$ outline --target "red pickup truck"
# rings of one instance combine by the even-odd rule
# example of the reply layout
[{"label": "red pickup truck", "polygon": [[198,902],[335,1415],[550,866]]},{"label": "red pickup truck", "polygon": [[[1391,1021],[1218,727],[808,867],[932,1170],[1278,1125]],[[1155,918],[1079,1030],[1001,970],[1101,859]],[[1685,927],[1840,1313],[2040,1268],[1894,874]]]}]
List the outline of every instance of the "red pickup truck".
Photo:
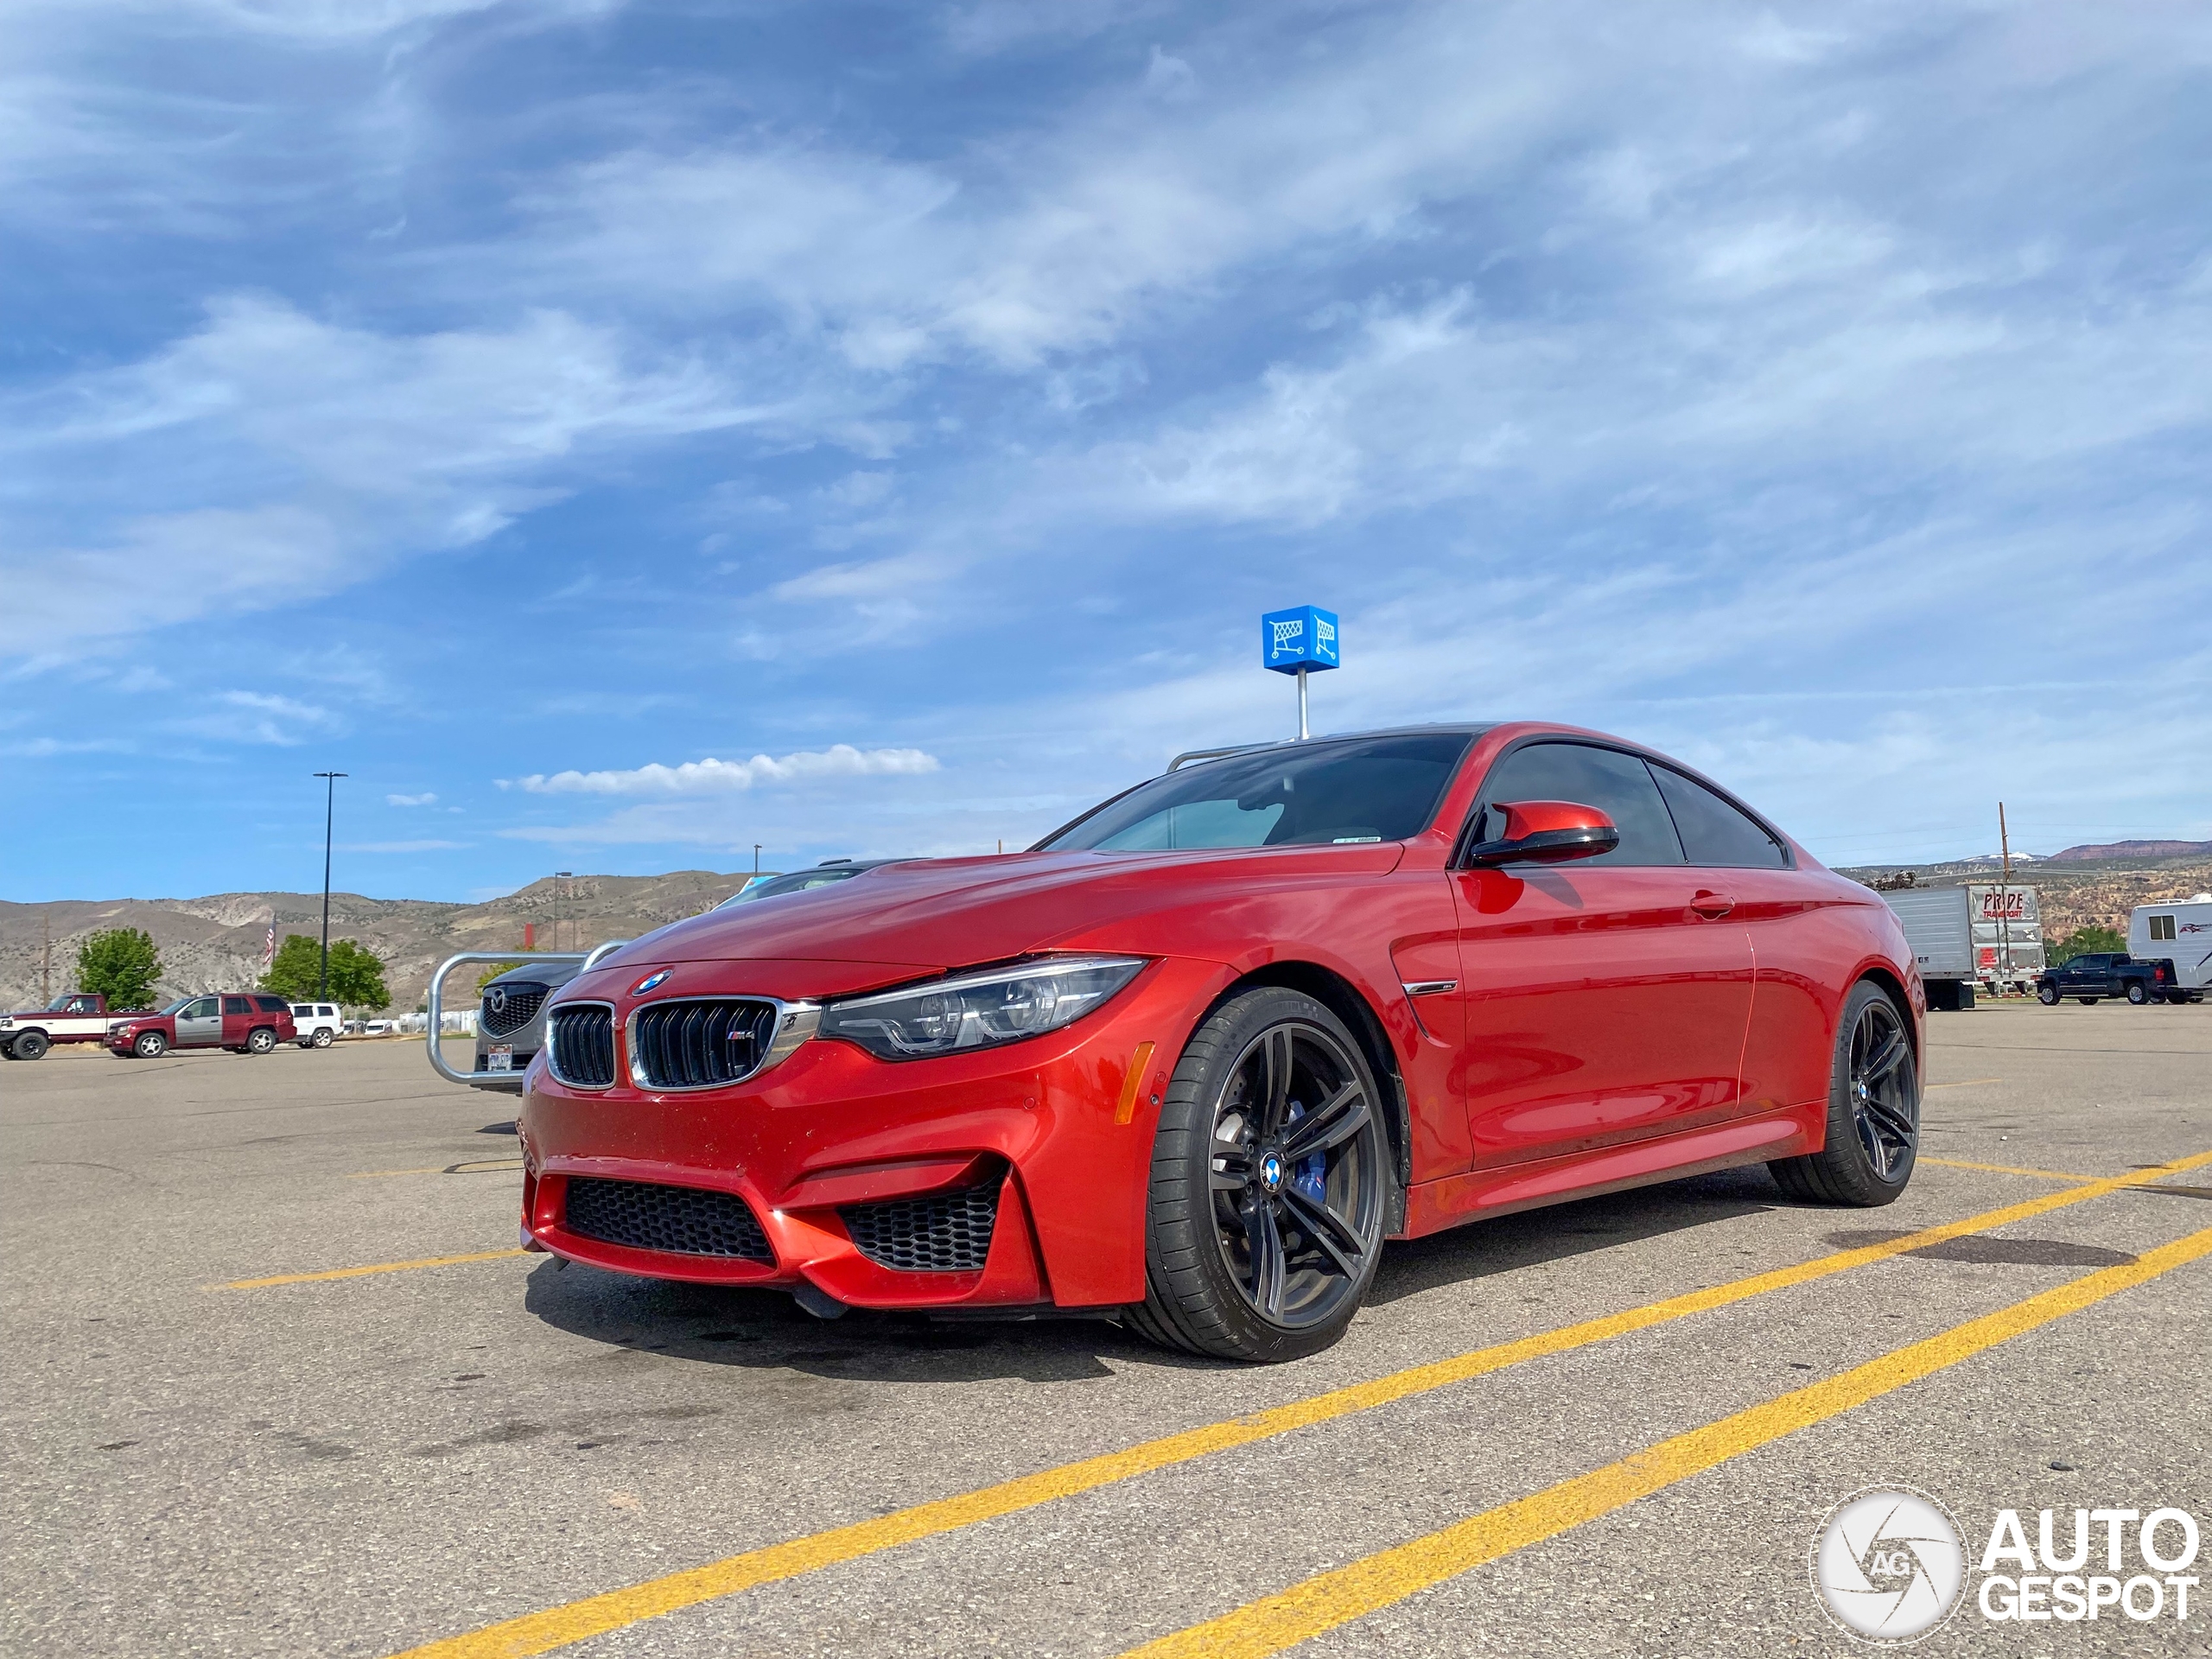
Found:
[{"label": "red pickup truck", "polygon": [[106,1033],[106,1046],[119,1058],[155,1058],[172,1048],[219,1047],[234,1052],[257,1055],[269,1053],[281,1042],[296,1041],[296,1031],[289,1003],[281,996],[259,993],[206,994],[181,998],[158,1013],[134,1015],[118,1020]]},{"label": "red pickup truck", "polygon": [[0,1055],[11,1059],[34,1060],[43,1057],[53,1044],[105,1042],[109,1027],[124,1015],[109,1011],[104,995],[73,991],[55,998],[44,1009],[16,1011],[0,1015]]}]

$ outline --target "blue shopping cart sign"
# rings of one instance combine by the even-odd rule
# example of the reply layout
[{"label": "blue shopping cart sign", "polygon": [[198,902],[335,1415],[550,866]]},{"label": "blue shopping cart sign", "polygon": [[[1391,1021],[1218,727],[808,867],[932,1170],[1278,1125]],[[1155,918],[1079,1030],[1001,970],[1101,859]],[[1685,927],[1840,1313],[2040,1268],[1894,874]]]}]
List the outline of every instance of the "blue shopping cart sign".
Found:
[{"label": "blue shopping cart sign", "polygon": [[1338,619],[1336,613],[1309,606],[1267,613],[1262,618],[1263,667],[1276,671],[1293,674],[1300,670],[1335,669],[1340,665]]}]

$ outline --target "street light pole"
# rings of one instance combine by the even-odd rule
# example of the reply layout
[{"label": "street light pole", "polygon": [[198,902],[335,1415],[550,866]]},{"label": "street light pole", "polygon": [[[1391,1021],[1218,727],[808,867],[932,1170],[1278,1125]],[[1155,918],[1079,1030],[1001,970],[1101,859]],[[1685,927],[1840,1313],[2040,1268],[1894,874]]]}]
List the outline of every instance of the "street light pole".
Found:
[{"label": "street light pole", "polygon": [[334,817],[334,781],[350,775],[339,772],[325,772],[312,774],[327,781],[325,879],[323,887],[321,965],[318,997],[320,1001],[328,997],[329,915],[332,863],[332,832]]}]

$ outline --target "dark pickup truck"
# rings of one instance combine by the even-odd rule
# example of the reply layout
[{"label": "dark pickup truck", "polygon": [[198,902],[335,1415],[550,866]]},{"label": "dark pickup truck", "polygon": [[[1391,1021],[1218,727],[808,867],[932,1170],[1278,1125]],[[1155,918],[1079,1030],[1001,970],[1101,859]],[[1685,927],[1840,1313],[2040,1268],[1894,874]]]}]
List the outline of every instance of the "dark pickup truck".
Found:
[{"label": "dark pickup truck", "polygon": [[2101,998],[2124,998],[2135,1006],[2181,998],[2173,995],[2178,988],[2175,969],[2170,959],[2142,960],[2126,954],[2095,953],[2075,957],[2057,967],[2046,969],[2036,980],[2037,995],[2044,1005],[2056,1005],[2065,997],[2075,997],[2085,1005],[2093,1005]]}]

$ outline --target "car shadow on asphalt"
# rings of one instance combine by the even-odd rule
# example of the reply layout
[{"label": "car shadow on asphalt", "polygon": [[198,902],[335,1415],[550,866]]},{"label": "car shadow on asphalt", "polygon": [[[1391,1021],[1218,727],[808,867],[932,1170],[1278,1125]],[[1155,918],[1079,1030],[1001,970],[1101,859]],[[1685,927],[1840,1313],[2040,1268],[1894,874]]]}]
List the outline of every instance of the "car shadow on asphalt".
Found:
[{"label": "car shadow on asphalt", "polygon": [[1471,1284],[1496,1274],[1571,1259],[1618,1245],[1649,1240],[1783,1206],[1787,1203],[1764,1167],[1745,1167],[1532,1210],[1394,1244],[1387,1249],[1367,1302],[1376,1306],[1452,1284]]},{"label": "car shadow on asphalt", "polygon": [[[1161,1350],[1109,1320],[1095,1318],[948,1321],[855,1309],[836,1320],[817,1320],[784,1292],[641,1280],[548,1261],[527,1276],[525,1309],[556,1329],[613,1347],[741,1369],[791,1370],[837,1381],[957,1383],[1004,1378],[1039,1383],[1101,1379],[1115,1374],[1103,1360],[1155,1368],[1234,1370],[1237,1364]],[[1451,1284],[1461,1284],[1777,1207],[1781,1196],[1764,1170],[1737,1170],[1530,1211],[1387,1247],[1369,1303],[1378,1306]]]}]

